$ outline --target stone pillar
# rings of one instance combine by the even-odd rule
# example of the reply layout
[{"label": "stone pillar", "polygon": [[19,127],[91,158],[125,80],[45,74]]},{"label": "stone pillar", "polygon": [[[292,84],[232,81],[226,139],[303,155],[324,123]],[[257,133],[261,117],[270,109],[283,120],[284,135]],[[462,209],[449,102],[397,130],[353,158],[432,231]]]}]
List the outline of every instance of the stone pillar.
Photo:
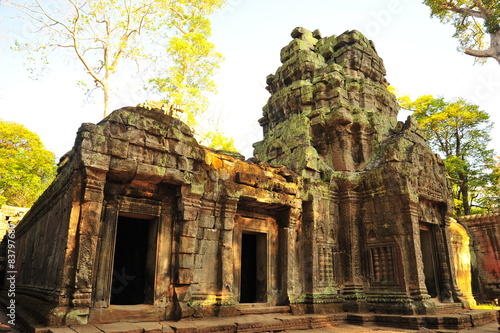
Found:
[{"label": "stone pillar", "polygon": [[441,274],[440,281],[440,293],[439,300],[444,303],[454,303],[454,293],[456,297],[456,291],[453,287],[457,285],[452,280],[452,269],[450,260],[449,239],[446,230],[449,220],[442,225],[439,225],[436,229],[436,241],[437,253],[439,269],[438,269]]},{"label": "stone pillar", "polygon": [[[84,183],[82,180],[82,173],[75,173],[74,179],[71,180],[74,187],[71,194],[69,195],[70,199],[68,204],[72,206],[68,218],[68,238],[66,244],[67,249],[65,254],[65,258],[62,276],[62,285],[66,290],[65,294],[69,295],[73,294],[75,282],[75,271],[78,254],[74,249],[76,248],[79,237],[79,226],[82,209],[81,208],[81,201],[82,193],[85,189]],[[71,297],[67,301],[68,305],[73,304]]]},{"label": "stone pillar", "polygon": [[96,261],[97,268],[96,277],[96,281],[94,281],[95,290],[94,297],[94,307],[103,308],[109,307],[113,272],[113,264],[115,244],[115,238],[117,226],[118,212],[118,203],[116,202],[106,204],[104,211],[103,226],[101,236],[101,242]]},{"label": "stone pillar", "polygon": [[425,277],[421,247],[420,232],[420,227],[418,211],[418,204],[410,201],[408,204],[408,211],[404,212],[407,217],[411,232],[411,238],[408,245],[408,251],[404,260],[405,282],[410,293],[413,303],[413,314],[433,314],[435,311],[435,304],[432,302],[427,290],[425,283]]},{"label": "stone pillar", "polygon": [[341,196],[339,204],[340,218],[339,230],[342,230],[341,238],[343,238],[344,243],[342,251],[347,252],[346,261],[340,264],[346,265],[346,271],[345,282],[343,290],[344,303],[343,307],[344,311],[353,312],[368,312],[370,308],[366,300],[366,296],[363,282],[361,264],[359,229],[358,223],[359,207],[359,199],[356,192],[348,190]]},{"label": "stone pillar", "polygon": [[174,318],[174,307],[173,300],[174,290],[173,286],[174,282],[173,280],[174,272],[172,268],[174,259],[173,255],[174,247],[174,237],[173,233],[175,223],[178,217],[178,198],[174,193],[171,195],[164,195],[162,199],[162,205],[159,220],[157,242],[157,268],[155,283],[154,305],[166,308],[166,319]]},{"label": "stone pillar", "polygon": [[283,301],[287,300],[291,304],[295,303],[297,298],[299,300],[301,293],[301,289],[299,283],[300,266],[296,257],[297,246],[296,242],[297,228],[299,228],[301,210],[294,208],[290,208],[288,215],[288,219],[286,225],[279,225],[280,229],[279,234],[283,233],[283,237],[280,236],[280,240],[283,239],[283,243],[279,247],[284,251],[282,260],[285,262],[281,266],[282,272],[280,291],[284,294],[279,296],[279,303],[284,303]]},{"label": "stone pillar", "polygon": [[180,205],[181,219],[176,226],[177,230],[173,231],[176,235],[177,245],[174,256],[175,260],[174,266],[177,271],[174,281],[175,297],[178,306],[175,315],[179,319],[193,316],[194,310],[188,305],[191,300],[191,285],[193,281],[194,260],[196,244],[196,238],[198,227],[198,219],[200,214],[201,204],[201,195],[191,192],[191,187],[186,185],[181,188],[181,200]]},{"label": "stone pillar", "polygon": [[221,282],[219,300],[220,298],[220,303],[219,316],[233,316],[238,314],[235,305],[235,299],[233,287],[234,279],[234,262],[233,239],[234,222],[237,209],[238,198],[232,197],[226,197],[223,201],[220,213],[220,221],[221,223],[219,248],[221,268]]},{"label": "stone pillar", "polygon": [[200,203],[200,208],[197,229],[195,232],[196,240],[196,251],[194,255],[194,260],[193,283],[191,286],[191,296],[190,307],[194,309],[194,317],[212,317],[216,316],[217,301],[216,298],[217,290],[213,287],[219,275],[214,273],[214,267],[217,273],[220,271],[219,267],[206,263],[219,263],[218,256],[218,239],[219,233],[215,225],[215,221],[219,214],[216,210],[216,204],[213,200],[213,198],[209,199],[202,197]]},{"label": "stone pillar", "polygon": [[222,197],[214,201],[203,197],[201,200],[200,215],[198,220],[197,243],[195,256],[193,285],[191,287],[191,301],[190,306],[195,312],[193,317],[232,316],[237,314],[233,292],[233,236],[234,222],[238,199],[230,197]]},{"label": "stone pillar", "polygon": [[75,279],[75,290],[73,294],[72,304],[76,307],[90,307],[92,301],[93,281],[98,241],[100,236],[101,222],[101,215],[103,207],[104,189],[106,178],[106,173],[109,168],[110,156],[89,152],[82,150],[82,159],[85,166],[83,185],[83,195],[78,230],[76,237],[77,244],[75,249],[78,251],[76,260]]}]

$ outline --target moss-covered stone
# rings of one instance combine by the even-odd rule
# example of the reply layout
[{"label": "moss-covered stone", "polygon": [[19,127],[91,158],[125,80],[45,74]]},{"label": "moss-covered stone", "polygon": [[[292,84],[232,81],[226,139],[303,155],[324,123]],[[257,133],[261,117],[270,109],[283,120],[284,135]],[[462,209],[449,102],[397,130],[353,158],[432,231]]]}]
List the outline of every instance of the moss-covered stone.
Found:
[{"label": "moss-covered stone", "polygon": [[[177,119],[163,114],[161,107],[143,105],[117,110],[98,124],[83,124],[78,133],[74,148],[62,161],[55,181],[16,228],[16,244],[20,245],[18,277],[22,284],[20,304],[52,325],[98,323],[112,321],[158,321],[197,317],[237,314],[239,302],[256,301],[271,305],[290,304],[292,313],[372,312],[398,314],[429,314],[436,310],[430,294],[444,302],[460,302],[458,291],[454,287],[446,240],[447,220],[451,211],[451,199],[442,161],[433,154],[415,120],[411,117],[404,123],[397,121],[398,106],[394,97],[386,88],[385,71],[372,43],[356,30],[322,39],[320,32],[297,28],[292,33],[293,41],[281,51],[282,66],[266,79],[270,96],[259,121],[264,129],[264,139],[255,144],[255,157],[244,162],[241,155],[215,151],[199,145],[188,127]],[[137,239],[118,235],[122,222],[136,224],[139,246],[148,250],[140,259],[147,265],[143,283],[133,294],[144,296],[142,305],[131,298],[126,301],[134,306],[112,306],[114,258],[120,257],[118,242],[134,247]],[[247,290],[251,297],[245,300],[243,278],[255,269],[255,290]],[[430,277],[424,263],[440,263]],[[250,261],[243,258],[243,252],[252,253]],[[146,229],[148,241],[139,240]],[[128,255],[123,262],[137,260]],[[363,321],[362,315],[348,314]]]}]

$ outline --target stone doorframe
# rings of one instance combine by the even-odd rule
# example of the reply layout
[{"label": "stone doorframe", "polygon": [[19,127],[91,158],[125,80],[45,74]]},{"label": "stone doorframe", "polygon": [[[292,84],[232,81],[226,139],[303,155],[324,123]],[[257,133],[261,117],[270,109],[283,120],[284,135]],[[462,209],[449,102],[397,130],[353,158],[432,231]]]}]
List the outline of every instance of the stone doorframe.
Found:
[{"label": "stone doorframe", "polygon": [[100,240],[96,257],[97,261],[94,272],[94,287],[93,308],[108,308],[110,304],[110,298],[112,285],[115,244],[119,216],[131,217],[150,221],[150,236],[147,269],[152,276],[150,280],[151,285],[144,286],[147,294],[145,302],[157,308],[164,308],[171,300],[169,293],[172,279],[171,274],[172,242],[172,231],[175,197],[167,196],[161,201],[118,196],[115,200],[106,203],[104,210]]},{"label": "stone doorframe", "polygon": [[233,287],[235,300],[237,304],[240,302],[241,284],[241,264],[242,242],[243,234],[247,233],[251,234],[262,235],[261,238],[265,237],[265,244],[266,248],[264,251],[261,249],[257,251],[261,253],[265,252],[266,258],[260,258],[266,262],[265,278],[266,282],[265,300],[263,304],[273,305],[277,305],[280,285],[278,276],[279,272],[278,262],[279,250],[278,234],[279,230],[278,223],[275,218],[267,215],[256,213],[238,211],[235,217],[235,223],[233,237],[234,278]]},{"label": "stone doorframe", "polygon": [[[449,258],[449,250],[445,235],[445,226],[441,226],[433,223],[426,223],[421,221],[419,224],[421,239],[422,263],[424,271],[424,279],[432,279],[433,286],[436,290],[430,290],[426,281],[426,288],[428,293],[431,297],[437,297],[441,303],[453,303],[456,295],[459,291],[452,281],[451,262],[446,259]],[[423,234],[427,239],[427,244],[422,244],[422,238]],[[426,260],[428,260],[429,272],[426,272]],[[425,251],[429,251],[426,259]],[[427,275],[431,272],[431,276]],[[429,248],[425,248],[427,245]]]}]

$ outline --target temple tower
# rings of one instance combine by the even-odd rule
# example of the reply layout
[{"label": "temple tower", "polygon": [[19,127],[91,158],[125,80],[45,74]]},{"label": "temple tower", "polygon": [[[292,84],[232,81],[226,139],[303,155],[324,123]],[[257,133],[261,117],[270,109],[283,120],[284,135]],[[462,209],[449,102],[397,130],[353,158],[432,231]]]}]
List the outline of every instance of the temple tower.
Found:
[{"label": "temple tower", "polygon": [[304,234],[298,238],[298,255],[311,258],[301,263],[305,275],[301,295],[291,301],[297,312],[304,311],[324,312],[343,311],[417,314],[434,312],[436,302],[459,303],[460,293],[454,282],[448,252],[447,229],[452,203],[442,162],[429,148],[415,120],[410,117],[405,123],[397,121],[398,105],[395,97],[388,89],[383,62],[377,53],[374,44],[357,31],[349,31],[338,36],[322,37],[319,31],[312,32],[300,27],[292,31],[293,40],[281,52],[281,65],[274,74],[267,77],[268,90],[271,94],[260,120],[265,138],[254,145],[256,158],[272,165],[282,164],[303,176],[301,197],[303,201],[302,219]]}]

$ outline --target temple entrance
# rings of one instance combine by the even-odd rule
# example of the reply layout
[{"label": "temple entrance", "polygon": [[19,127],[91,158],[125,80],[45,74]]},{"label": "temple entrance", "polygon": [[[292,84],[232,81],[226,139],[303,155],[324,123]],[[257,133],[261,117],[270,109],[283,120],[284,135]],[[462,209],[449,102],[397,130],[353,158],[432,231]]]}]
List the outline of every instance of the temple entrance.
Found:
[{"label": "temple entrance", "polygon": [[433,240],[433,236],[429,226],[421,226],[420,233],[420,241],[421,245],[422,257],[425,279],[425,283],[427,290],[429,294],[432,298],[438,297],[439,293],[438,274],[437,275],[435,256],[435,245]]},{"label": "temple entrance", "polygon": [[240,211],[235,218],[235,225],[233,237],[234,262],[233,279],[234,295],[239,304],[247,306],[257,303],[273,306],[281,302],[280,293],[278,261],[279,256],[278,231],[278,224],[275,218],[266,214],[244,211]]},{"label": "temple entrance", "polygon": [[151,277],[147,270],[149,237],[152,221],[150,220],[119,216],[117,227],[113,267],[113,274],[110,304],[121,305],[128,305],[149,303],[149,290],[152,284]]},{"label": "temple entrance", "polygon": [[263,233],[250,233],[242,232],[241,251],[241,272],[240,303],[250,303],[267,302],[267,234]]}]

